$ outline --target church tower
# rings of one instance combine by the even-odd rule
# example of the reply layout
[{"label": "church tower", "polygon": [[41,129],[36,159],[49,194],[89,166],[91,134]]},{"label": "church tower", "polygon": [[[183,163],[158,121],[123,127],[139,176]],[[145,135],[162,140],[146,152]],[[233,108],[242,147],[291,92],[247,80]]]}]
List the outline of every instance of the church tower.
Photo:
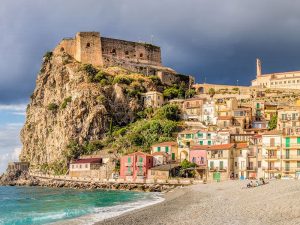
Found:
[{"label": "church tower", "polygon": [[257,73],[256,77],[257,75],[257,78],[261,76],[262,74],[262,66],[261,61],[258,57],[256,60]]}]

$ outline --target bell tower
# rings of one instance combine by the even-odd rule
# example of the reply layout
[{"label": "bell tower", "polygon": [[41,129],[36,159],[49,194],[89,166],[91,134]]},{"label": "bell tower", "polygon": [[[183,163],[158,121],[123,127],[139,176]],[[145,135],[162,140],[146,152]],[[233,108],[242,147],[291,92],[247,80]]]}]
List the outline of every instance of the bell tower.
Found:
[{"label": "bell tower", "polygon": [[262,75],[262,66],[261,61],[258,57],[256,60],[257,74],[256,76],[259,77]]}]

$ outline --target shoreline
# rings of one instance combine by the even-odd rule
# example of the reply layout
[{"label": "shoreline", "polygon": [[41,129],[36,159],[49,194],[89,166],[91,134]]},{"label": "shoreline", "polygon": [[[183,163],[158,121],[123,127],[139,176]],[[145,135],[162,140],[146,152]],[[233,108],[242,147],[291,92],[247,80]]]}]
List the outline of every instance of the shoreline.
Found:
[{"label": "shoreline", "polygon": [[165,194],[165,201],[146,207],[123,214],[119,216],[94,223],[96,225],[125,225],[129,224],[134,225],[200,225],[222,224],[251,225],[255,224],[260,225],[293,225],[300,224],[300,182],[296,180],[272,180],[267,184],[262,186],[251,188],[245,188],[248,181],[225,181],[218,183],[211,183],[203,185],[198,184],[182,188],[177,188]]}]

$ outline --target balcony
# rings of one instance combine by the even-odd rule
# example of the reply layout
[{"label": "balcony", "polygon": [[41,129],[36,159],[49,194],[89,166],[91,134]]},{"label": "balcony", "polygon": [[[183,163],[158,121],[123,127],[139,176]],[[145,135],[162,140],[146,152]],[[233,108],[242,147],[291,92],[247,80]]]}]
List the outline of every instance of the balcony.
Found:
[{"label": "balcony", "polygon": [[287,173],[295,173],[296,171],[300,171],[300,168],[296,167],[283,166],[282,171],[282,172]]},{"label": "balcony", "polygon": [[266,146],[262,146],[267,150],[276,150],[280,148],[279,146],[268,145],[264,145]]},{"label": "balcony", "polygon": [[280,171],[280,167],[276,167],[273,166],[269,167],[265,167],[261,168],[263,169],[263,171],[275,172],[279,172]]},{"label": "balcony", "polygon": [[138,171],[137,174],[137,176],[144,176],[144,172],[142,171]]},{"label": "balcony", "polygon": [[125,163],[126,168],[127,167],[131,167],[132,165],[131,161],[130,163]]},{"label": "balcony", "polygon": [[133,175],[132,171],[126,171],[125,174],[127,176],[132,176]]},{"label": "balcony", "polygon": [[211,172],[215,172],[219,171],[222,172],[226,172],[227,170],[227,168],[225,167],[221,168],[217,167],[210,167],[209,170]]},{"label": "balcony", "polygon": [[268,155],[270,156],[266,155],[263,155],[263,159],[268,160],[279,160],[281,157],[277,155],[270,155],[272,156]]},{"label": "balcony", "polygon": [[282,155],[282,159],[285,160],[289,161],[290,160],[295,160],[300,161],[300,155],[293,155],[285,156],[287,155]]},{"label": "balcony", "polygon": [[144,166],[144,163],[142,162],[136,162],[136,166],[141,167],[139,166]]},{"label": "balcony", "polygon": [[290,148],[300,149],[300,144],[292,144],[288,145],[283,145],[283,148],[286,149],[292,149]]},{"label": "balcony", "polygon": [[256,157],[256,153],[252,152],[250,153],[248,153],[247,156],[250,157]]},{"label": "balcony", "polygon": [[247,171],[256,171],[257,169],[257,167],[252,167],[254,166],[250,167],[247,167]]}]

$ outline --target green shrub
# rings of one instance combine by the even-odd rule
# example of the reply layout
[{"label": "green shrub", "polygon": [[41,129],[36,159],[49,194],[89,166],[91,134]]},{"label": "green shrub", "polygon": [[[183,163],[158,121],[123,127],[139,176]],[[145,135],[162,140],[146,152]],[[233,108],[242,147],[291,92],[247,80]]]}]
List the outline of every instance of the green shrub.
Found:
[{"label": "green shrub", "polygon": [[95,77],[98,72],[99,72],[98,69],[94,68],[91,64],[83,64],[81,68],[81,70],[85,72],[88,76],[89,83],[90,82],[94,82]]},{"label": "green shrub", "polygon": [[64,99],[63,103],[61,104],[61,108],[64,109],[65,109],[69,102],[70,103],[72,101],[72,97],[70,95],[69,97]]},{"label": "green shrub", "polygon": [[156,85],[162,85],[162,83],[159,77],[155,76],[149,76],[149,79]]},{"label": "green shrub", "polygon": [[176,105],[167,104],[160,108],[156,111],[154,117],[158,119],[166,119],[175,121],[179,121],[180,119],[180,110],[178,106]]},{"label": "green shrub", "polygon": [[51,59],[53,55],[53,52],[47,51],[49,52],[46,52],[44,56],[44,60],[45,62],[49,62]]},{"label": "green shrub", "polygon": [[190,89],[188,90],[187,90],[185,94],[187,98],[191,98],[195,96],[196,92],[196,90],[194,89]]},{"label": "green shrub", "polygon": [[130,82],[134,81],[130,78],[123,76],[116,76],[113,81],[113,84],[117,84],[115,83],[122,84],[126,84],[128,85],[132,83]]},{"label": "green shrub", "polygon": [[47,108],[49,108],[47,109],[51,111],[55,111],[60,107],[55,103],[50,103]]}]

